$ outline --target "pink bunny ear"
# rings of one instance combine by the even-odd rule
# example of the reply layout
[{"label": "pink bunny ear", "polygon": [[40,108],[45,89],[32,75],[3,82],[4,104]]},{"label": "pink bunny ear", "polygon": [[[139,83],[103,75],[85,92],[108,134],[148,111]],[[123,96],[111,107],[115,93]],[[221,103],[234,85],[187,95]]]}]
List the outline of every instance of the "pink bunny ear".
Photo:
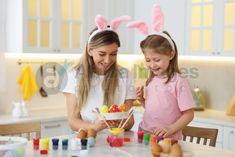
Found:
[{"label": "pink bunny ear", "polygon": [[116,18],[111,21],[111,26],[112,30],[116,30],[118,26],[119,26],[121,22],[126,21],[131,19],[131,17],[129,16],[121,16],[117,18]]},{"label": "pink bunny ear", "polygon": [[152,25],[153,29],[157,32],[162,32],[164,24],[164,16],[162,11],[159,5],[155,4],[152,9]]},{"label": "pink bunny ear", "polygon": [[101,15],[97,15],[95,18],[95,22],[97,27],[98,27],[98,29],[102,30],[106,28],[107,28],[107,22],[105,18]]},{"label": "pink bunny ear", "polygon": [[127,26],[129,28],[136,28],[142,33],[145,35],[149,34],[148,33],[148,28],[147,24],[143,21],[134,21],[136,22],[128,23]]}]

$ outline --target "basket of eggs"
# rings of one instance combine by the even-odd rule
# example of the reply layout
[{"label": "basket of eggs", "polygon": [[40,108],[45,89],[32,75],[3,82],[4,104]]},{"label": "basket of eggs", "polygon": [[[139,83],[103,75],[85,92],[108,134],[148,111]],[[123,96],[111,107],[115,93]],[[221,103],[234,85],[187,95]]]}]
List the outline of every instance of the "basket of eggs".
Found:
[{"label": "basket of eggs", "polygon": [[128,117],[129,113],[127,109],[127,106],[124,104],[123,104],[119,106],[115,104],[111,105],[109,108],[107,105],[103,105],[101,109],[101,114],[104,119],[109,120],[119,120],[124,119]]}]

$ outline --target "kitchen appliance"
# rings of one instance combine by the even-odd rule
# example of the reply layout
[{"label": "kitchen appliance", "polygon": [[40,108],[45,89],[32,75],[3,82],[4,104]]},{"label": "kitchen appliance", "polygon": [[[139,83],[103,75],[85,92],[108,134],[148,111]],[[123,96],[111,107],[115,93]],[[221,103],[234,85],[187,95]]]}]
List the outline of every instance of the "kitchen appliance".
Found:
[{"label": "kitchen appliance", "polygon": [[23,101],[21,102],[13,102],[14,107],[12,111],[12,117],[16,118],[27,117],[28,116],[28,112],[26,106],[25,107],[25,102]]},{"label": "kitchen appliance", "polygon": [[201,111],[199,110],[204,110],[205,106],[205,100],[204,95],[200,88],[199,87],[195,87],[192,91],[192,95],[196,106],[194,110]]}]

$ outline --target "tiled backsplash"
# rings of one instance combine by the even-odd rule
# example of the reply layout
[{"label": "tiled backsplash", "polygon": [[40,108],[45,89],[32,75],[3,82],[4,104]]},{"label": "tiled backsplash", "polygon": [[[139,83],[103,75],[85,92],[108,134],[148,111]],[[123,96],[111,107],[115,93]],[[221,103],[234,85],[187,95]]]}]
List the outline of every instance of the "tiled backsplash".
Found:
[{"label": "tiled backsplash", "polygon": [[[180,59],[179,62],[181,71],[184,76],[188,78],[191,85],[191,87],[198,86],[205,93],[206,101],[206,107],[211,109],[222,110],[226,110],[227,105],[235,91],[235,61],[210,61],[190,60]],[[0,113],[10,113],[12,108],[12,101],[21,101],[21,96],[19,86],[17,83],[17,79],[24,64],[19,65],[17,62],[18,60],[14,58],[6,58],[5,61],[5,67],[1,69],[1,76],[0,83],[1,87],[0,94]],[[41,97],[38,92],[37,92],[30,102],[26,102],[27,107],[31,110],[42,108],[66,107],[65,100],[64,96],[60,93],[58,94],[50,95],[45,98]],[[143,57],[139,57],[131,60],[129,59],[119,59],[118,63],[124,66],[129,68],[132,72],[136,82],[136,85],[143,85],[145,81],[147,74],[144,67],[144,62]],[[35,73],[39,69],[40,64],[34,63],[30,65]],[[5,86],[1,86],[5,79]]]}]

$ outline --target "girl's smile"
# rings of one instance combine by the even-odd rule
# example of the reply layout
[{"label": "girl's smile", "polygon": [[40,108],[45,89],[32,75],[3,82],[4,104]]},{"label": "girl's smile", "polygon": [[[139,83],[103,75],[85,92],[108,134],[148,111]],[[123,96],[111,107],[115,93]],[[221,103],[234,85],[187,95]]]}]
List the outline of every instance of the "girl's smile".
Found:
[{"label": "girl's smile", "polygon": [[145,57],[146,65],[156,76],[162,76],[166,74],[169,66],[170,61],[173,57],[173,55],[171,55],[171,56],[159,53],[157,53],[150,49],[146,49],[144,53]]}]

